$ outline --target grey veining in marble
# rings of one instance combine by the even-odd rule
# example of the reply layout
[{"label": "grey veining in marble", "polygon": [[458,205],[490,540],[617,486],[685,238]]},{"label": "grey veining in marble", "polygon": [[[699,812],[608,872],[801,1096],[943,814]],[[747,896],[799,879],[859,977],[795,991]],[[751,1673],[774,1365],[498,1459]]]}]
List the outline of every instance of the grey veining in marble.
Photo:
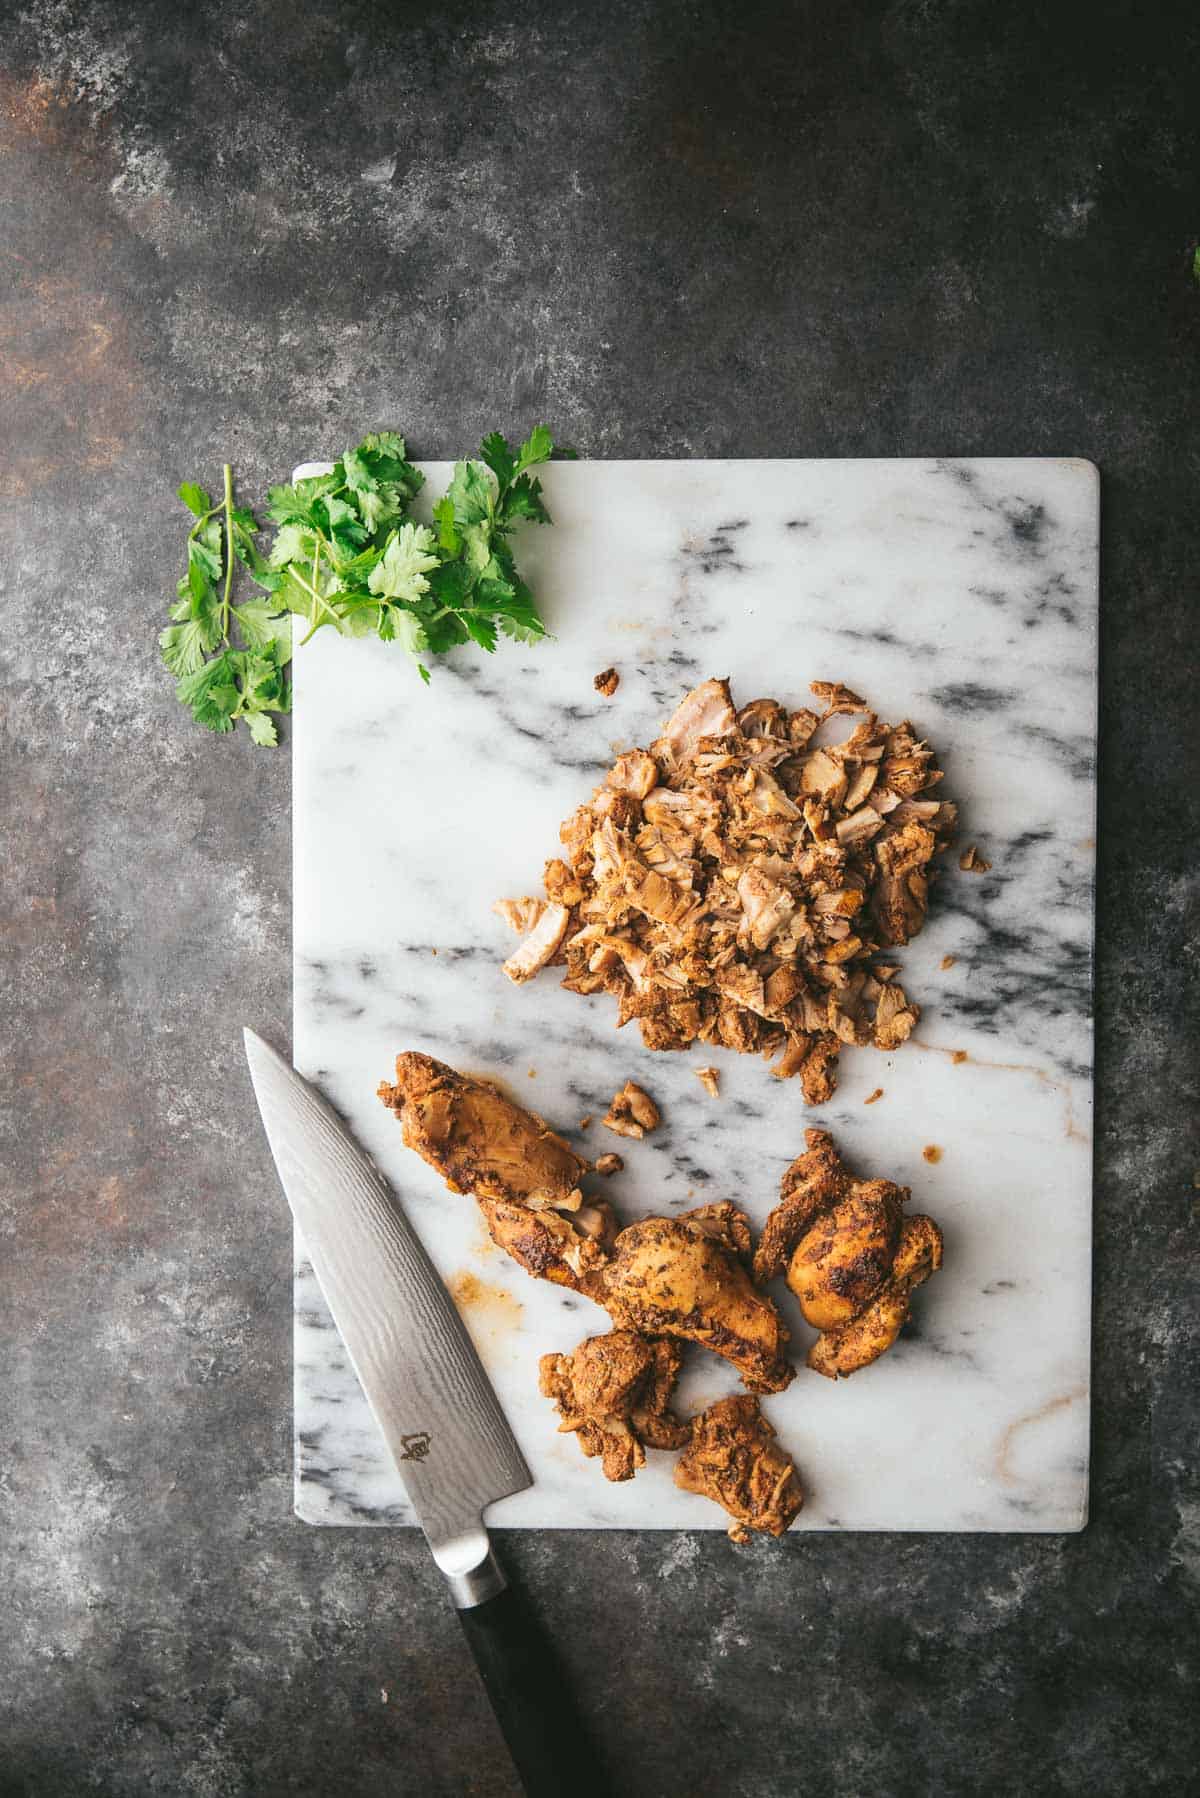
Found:
[{"label": "grey veining in marble", "polygon": [[[801,1467],[810,1495],[797,1529],[1077,1529],[1086,1518],[1091,1284],[1091,1003],[1098,494],[1090,463],[1057,461],[555,464],[545,479],[556,526],[521,542],[555,638],[543,647],[450,657],[427,693],[388,648],[319,637],[297,654],[295,780],[295,1035],[298,1066],[321,1081],[394,1184],[462,1307],[536,1479],[494,1510],[494,1521],[516,1527],[723,1527],[721,1511],[672,1485],[673,1456],[652,1453],[634,1482],[611,1486],[563,1435],[537,1389],[537,1356],[608,1327],[590,1301],[531,1279],[490,1245],[476,1211],[411,1154],[373,1091],[399,1049],[417,1048],[500,1079],[569,1133],[631,1075],[661,1101],[665,1127],[625,1152],[626,1172],[608,1189],[623,1220],[733,1196],[760,1226],[809,1123],[830,1126],[854,1166],[908,1185],[946,1231],[946,1268],[917,1296],[915,1324],[885,1361],[844,1383],[806,1372],[765,1407]],[[910,717],[933,743],[990,873],[963,873],[948,856],[927,930],[897,958],[924,1014],[916,1040],[896,1055],[847,1050],[835,1100],[807,1115],[796,1084],[775,1082],[756,1058],[720,1054],[721,1099],[710,1100],[693,1075],[708,1054],[656,1055],[613,1027],[614,1001],[564,993],[553,971],[514,989],[498,968],[510,947],[490,900],[536,890],[560,820],[590,791],[616,747],[648,742],[685,690],[710,673],[729,674],[739,702],[767,693],[801,705],[810,679],[844,679],[886,718]],[[402,1494],[302,1256],[296,1277],[297,1509],[312,1522],[410,1522]],[[736,1386],[726,1367],[696,1350],[680,1390],[688,1411]],[[623,677],[611,702],[593,692],[592,675],[611,663]],[[782,1296],[800,1353],[812,1336],[787,1293]],[[612,1146],[595,1124],[584,1150]]]}]

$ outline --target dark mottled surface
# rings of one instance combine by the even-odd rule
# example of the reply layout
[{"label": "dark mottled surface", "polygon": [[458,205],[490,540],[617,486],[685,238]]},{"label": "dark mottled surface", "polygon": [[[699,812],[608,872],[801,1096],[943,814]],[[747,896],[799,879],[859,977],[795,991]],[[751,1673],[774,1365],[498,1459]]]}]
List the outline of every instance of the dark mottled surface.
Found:
[{"label": "dark mottled surface", "polygon": [[152,654],[178,533],[159,496],[232,455],[248,488],[372,421],[404,425],[419,454],[454,454],[482,427],[545,415],[588,455],[1074,453],[1098,460],[1106,481],[1094,1522],[1070,1539],[800,1538],[735,1555],[719,1537],[515,1536],[504,1553],[567,1655],[621,1793],[776,1798],[792,1793],[1183,1792],[1197,1762],[1197,1638],[1195,1049],[1184,1038],[1195,964],[1195,587],[1200,489],[1196,431],[1200,296],[1187,270],[1200,220],[1193,79],[1200,39],[1194,6],[951,3],[528,5],[520,10],[280,3],[228,9],[32,0],[6,10],[0,61],[4,483],[4,1035],[2,1512],[5,1570],[0,1788],[5,1794],[512,1794],[512,1779],[424,1548],[406,1534],[308,1531],[289,1519],[288,1232],[241,1066],[236,1026],[246,1017],[282,1038],[288,1022],[288,759],[188,727]]}]

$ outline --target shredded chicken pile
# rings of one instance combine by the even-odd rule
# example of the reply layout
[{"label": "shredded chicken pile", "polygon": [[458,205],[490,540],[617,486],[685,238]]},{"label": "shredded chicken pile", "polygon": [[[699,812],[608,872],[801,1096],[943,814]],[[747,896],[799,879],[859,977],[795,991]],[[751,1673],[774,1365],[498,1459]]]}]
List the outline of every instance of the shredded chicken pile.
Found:
[{"label": "shredded chicken pile", "polygon": [[[686,696],[651,749],[622,754],[597,790],[560,827],[564,855],[546,862],[543,899],[500,900],[494,909],[527,938],[503,966],[513,981],[524,982],[548,965],[566,965],[565,987],[581,994],[609,991],[618,999],[618,1027],[636,1018],[647,1048],[678,1051],[697,1041],[773,1058],[778,1077],[799,1076],[807,1103],[821,1103],[834,1092],[836,1059],[843,1043],[895,1050],[912,1031],[919,1015],[879,952],[910,941],[926,919],[929,863],[954,831],[956,807],[932,795],[943,775],[908,723],[882,724],[859,697],[838,683],[811,684],[822,709],[789,712],[775,700],[759,699],[735,712],[726,680],[709,679]],[[844,715],[861,719],[841,742],[817,742],[827,720]]]}]

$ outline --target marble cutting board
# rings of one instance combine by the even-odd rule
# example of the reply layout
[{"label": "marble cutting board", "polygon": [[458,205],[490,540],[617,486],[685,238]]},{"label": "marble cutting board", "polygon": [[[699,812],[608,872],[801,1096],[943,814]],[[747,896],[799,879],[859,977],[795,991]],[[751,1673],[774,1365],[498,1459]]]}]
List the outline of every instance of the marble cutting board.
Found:
[{"label": "marble cutting board", "polygon": [[[544,478],[555,527],[525,530],[518,551],[556,640],[487,657],[470,649],[437,665],[428,691],[394,649],[322,634],[296,655],[294,741],[295,1059],[329,1094],[390,1179],[457,1299],[535,1476],[536,1485],[491,1510],[500,1527],[724,1528],[721,1511],[672,1485],[673,1455],[651,1453],[635,1481],[608,1485],[537,1392],[537,1358],[608,1326],[589,1301],[528,1278],[489,1243],[472,1201],[448,1194],[374,1096],[398,1049],[412,1047],[501,1080],[592,1154],[619,1147],[627,1169],[605,1187],[623,1220],[732,1196],[761,1224],[808,1123],[828,1126],[856,1170],[905,1183],[945,1231],[945,1267],[917,1296],[913,1326],[879,1364],[837,1384],[805,1371],[764,1406],[801,1470],[808,1498],[797,1529],[1072,1531],[1087,1511],[1091,1250],[1091,988],[1098,559],[1098,475],[1084,460],[556,463]],[[964,830],[993,864],[990,874],[962,873],[948,856],[925,932],[897,958],[924,1017],[902,1052],[845,1051],[835,1100],[813,1113],[757,1059],[713,1051],[657,1056],[613,1025],[614,1001],[564,993],[553,970],[518,990],[499,971],[513,939],[489,910],[493,898],[536,891],[560,821],[600,777],[616,749],[647,742],[687,688],[710,674],[730,675],[736,703],[767,694],[801,705],[811,678],[844,679],[886,718],[910,717],[937,748]],[[313,1524],[408,1524],[412,1517],[299,1245],[295,1281],[296,1511]],[[574,1128],[633,1076],[661,1102],[665,1125],[641,1145]],[[692,1350],[680,1405],[687,1411],[737,1388],[723,1362]],[[783,1287],[778,1289],[800,1359],[812,1335]],[[709,1099],[692,1070],[710,1059],[721,1068],[721,1098]],[[622,678],[613,700],[595,694],[592,676],[614,664]],[[450,470],[427,466],[435,495]]]}]

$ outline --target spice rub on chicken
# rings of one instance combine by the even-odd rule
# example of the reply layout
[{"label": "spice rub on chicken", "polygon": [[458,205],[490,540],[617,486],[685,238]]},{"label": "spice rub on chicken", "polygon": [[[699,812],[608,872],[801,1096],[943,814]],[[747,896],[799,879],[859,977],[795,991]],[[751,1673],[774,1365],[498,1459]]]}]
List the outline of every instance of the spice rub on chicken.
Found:
[{"label": "spice rub on chicken", "polygon": [[574,1432],[586,1457],[602,1457],[604,1477],[613,1482],[628,1481],[645,1462],[645,1446],[676,1450],[689,1440],[690,1426],[672,1415],[669,1406],[679,1374],[683,1353],[675,1343],[662,1339],[652,1341],[634,1331],[618,1330],[583,1341],[571,1355],[547,1354],[540,1361],[540,1391],[555,1401],[560,1417],[559,1432]]},{"label": "spice rub on chicken", "polygon": [[790,1165],[781,1184],[781,1202],[768,1217],[754,1259],[754,1276],[761,1284],[783,1270],[808,1322],[822,1333],[807,1357],[807,1366],[831,1378],[846,1376],[873,1362],[891,1347],[908,1317],[912,1291],[942,1264],[942,1237],[933,1219],[923,1215],[903,1216],[902,1207],[911,1194],[886,1180],[858,1180],[846,1167],[828,1133],[810,1128],[806,1133],[807,1150]]},{"label": "spice rub on chicken", "polygon": [[608,1260],[586,1284],[587,1294],[608,1309],[618,1328],[694,1341],[731,1362],[750,1391],[779,1392],[791,1382],[796,1370],[784,1353],[789,1334],[773,1301],[755,1289],[749,1275],[750,1237],[746,1216],[728,1200],[672,1217],[649,1217],[619,1232]]},{"label": "spice rub on chicken", "polygon": [[[726,681],[710,678],[685,697],[655,743],[620,756],[596,791],[560,827],[563,855],[546,862],[544,899],[501,900],[497,910],[532,934],[504,966],[520,982],[547,964],[565,966],[564,986],[581,994],[609,991],[618,1001],[617,1027],[636,1019],[647,1048],[679,1051],[698,1041],[773,1058],[778,1077],[799,1077],[806,1102],[821,1103],[833,1094],[838,1053],[844,1044],[894,1049],[912,1032],[919,1014],[878,954],[915,936],[926,918],[929,864],[955,828],[955,807],[934,795],[942,774],[909,723],[883,724],[861,698],[839,683],[812,683],[821,712],[760,698],[736,711]],[[818,741],[824,723],[842,715],[858,720],[840,742]]]},{"label": "spice rub on chicken", "polygon": [[776,1444],[774,1429],[761,1413],[758,1399],[748,1394],[725,1398],[692,1419],[691,1441],[675,1467],[675,1485],[715,1500],[735,1519],[728,1533],[733,1541],[745,1544],[751,1530],[782,1536],[803,1506],[803,1491],[793,1463]]},{"label": "spice rub on chicken", "polygon": [[378,1095],[400,1120],[404,1141],[441,1174],[453,1191],[475,1195],[493,1239],[533,1275],[575,1288],[602,1263],[616,1234],[612,1210],[605,1200],[584,1200],[580,1181],[589,1165],[537,1115],[507,1099],[492,1083],[465,1075],[425,1054],[407,1051],[396,1058],[395,1083],[381,1083]]}]

